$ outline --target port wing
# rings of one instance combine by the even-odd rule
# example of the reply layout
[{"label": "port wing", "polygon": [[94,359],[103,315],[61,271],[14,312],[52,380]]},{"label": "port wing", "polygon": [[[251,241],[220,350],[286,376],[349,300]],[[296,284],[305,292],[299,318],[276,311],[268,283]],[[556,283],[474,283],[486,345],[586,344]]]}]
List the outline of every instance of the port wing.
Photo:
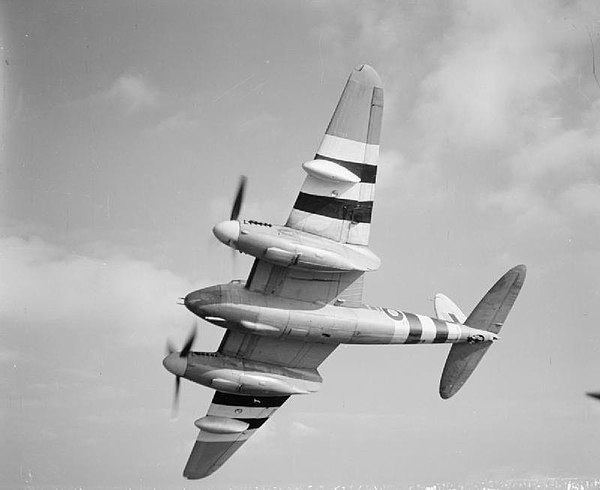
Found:
[{"label": "port wing", "polygon": [[309,369],[315,369],[334,351],[338,344],[328,343],[304,342],[283,337],[277,338],[227,330],[217,352],[233,357],[292,368]]},{"label": "port wing", "polygon": [[287,222],[286,226],[344,243],[367,246],[368,242],[373,205],[379,150],[379,145],[383,106],[383,91],[381,81],[375,70],[366,64],[352,70],[314,160],[303,165],[307,175]]},{"label": "port wing", "polygon": [[[200,431],[183,473],[186,478],[193,479],[203,478],[211,474],[227,461],[268,419],[290,396],[252,396],[227,393],[216,391],[206,417],[197,421]],[[248,334],[244,334],[228,330],[223,339],[218,351],[224,354],[248,360],[301,369],[316,369],[337,346],[337,344],[322,344],[288,340],[283,340]]]},{"label": "port wing", "polygon": [[236,395],[216,391],[206,417],[197,421],[200,431],[182,475],[189,479],[200,479],[210,475],[223,465],[269,418],[290,396],[271,397]]}]

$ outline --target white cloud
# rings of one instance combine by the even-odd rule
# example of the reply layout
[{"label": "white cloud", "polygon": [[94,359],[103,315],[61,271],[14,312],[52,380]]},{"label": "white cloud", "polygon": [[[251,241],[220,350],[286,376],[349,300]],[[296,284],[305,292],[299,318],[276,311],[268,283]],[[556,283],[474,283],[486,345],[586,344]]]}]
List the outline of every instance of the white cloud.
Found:
[{"label": "white cloud", "polygon": [[[595,206],[594,187],[588,185],[600,179],[597,163],[600,152],[597,117],[599,91],[594,88],[590,64],[591,48],[586,26],[591,12],[600,13],[598,6],[586,1],[564,5],[557,2],[495,2],[459,1],[445,29],[443,43],[433,42],[423,51],[435,61],[419,86],[409,121],[400,114],[391,115],[397,127],[399,122],[405,127],[402,173],[397,180],[405,182],[407,189],[430,189],[420,197],[417,192],[412,198],[430,201],[440,182],[449,182],[452,189],[472,200],[472,204],[485,212],[500,211],[505,218],[545,224],[559,219],[566,223],[575,217],[588,214],[587,206]],[[386,85],[386,93],[397,91],[409,80],[395,69],[396,79]]]},{"label": "white cloud", "polygon": [[118,255],[100,257],[84,256],[72,254],[37,237],[26,237],[11,236],[0,239],[0,268],[3,272],[3,279],[0,285],[0,319],[5,329],[18,328],[26,324],[28,329],[67,329],[87,332],[91,338],[107,337],[144,344],[162,345],[166,336],[174,326],[188,324],[190,316],[184,308],[176,305],[176,299],[192,289],[188,281],[166,270],[157,268],[153,264]]},{"label": "white cloud", "polygon": [[129,112],[134,112],[146,108],[155,106],[158,102],[159,94],[158,90],[142,77],[138,75],[121,75],[103,95],[104,99],[115,101],[124,105]]},{"label": "white cloud", "polygon": [[293,439],[299,439],[310,438],[320,434],[319,430],[314,427],[308,425],[298,421],[293,421],[290,427],[290,434]]},{"label": "white cloud", "polygon": [[600,226],[600,183],[579,183],[570,187],[563,192],[560,197],[560,201],[567,210],[572,210],[580,216],[586,218],[590,218],[596,226]]}]

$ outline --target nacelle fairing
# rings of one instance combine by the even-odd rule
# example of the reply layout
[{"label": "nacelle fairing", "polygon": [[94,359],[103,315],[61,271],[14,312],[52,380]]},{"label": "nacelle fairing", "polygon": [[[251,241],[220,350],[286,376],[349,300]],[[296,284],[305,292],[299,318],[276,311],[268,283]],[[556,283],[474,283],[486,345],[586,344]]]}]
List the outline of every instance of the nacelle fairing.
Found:
[{"label": "nacelle fairing", "polygon": [[163,364],[167,370],[176,375],[197,383],[226,393],[269,396],[279,396],[297,394],[306,394],[318,391],[323,380],[315,369],[291,369],[235,358],[217,353],[207,353],[191,352],[186,357],[182,357],[176,352],[164,357]]},{"label": "nacelle fairing", "polygon": [[231,220],[218,223],[213,229],[214,235],[224,244],[234,249],[280,266],[311,270],[316,270],[333,272],[350,271],[359,271],[363,272],[377,270],[380,265],[380,259],[367,247],[340,243],[335,241],[283,226],[277,226],[250,220],[238,221]]}]

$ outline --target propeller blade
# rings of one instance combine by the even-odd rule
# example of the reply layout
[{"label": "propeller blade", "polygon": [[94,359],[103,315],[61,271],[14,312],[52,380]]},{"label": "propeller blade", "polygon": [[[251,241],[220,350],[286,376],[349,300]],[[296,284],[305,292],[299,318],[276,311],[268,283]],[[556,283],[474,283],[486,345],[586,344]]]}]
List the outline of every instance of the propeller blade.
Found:
[{"label": "propeller blade", "polygon": [[191,350],[194,341],[196,336],[197,329],[197,325],[195,324],[194,324],[186,342],[183,347],[180,353],[180,357],[187,357],[187,356]]},{"label": "propeller blade", "polygon": [[172,417],[174,417],[177,415],[179,407],[179,397],[180,381],[180,377],[176,375],[175,382],[175,388],[172,406]]},{"label": "propeller blade", "polygon": [[168,355],[178,351],[176,349],[175,346],[170,342],[172,341],[167,340],[166,349],[167,356]]},{"label": "propeller blade", "polygon": [[237,220],[240,213],[241,208],[243,200],[247,177],[242,175],[240,178],[240,182],[238,188],[235,200],[231,211],[230,220]]}]

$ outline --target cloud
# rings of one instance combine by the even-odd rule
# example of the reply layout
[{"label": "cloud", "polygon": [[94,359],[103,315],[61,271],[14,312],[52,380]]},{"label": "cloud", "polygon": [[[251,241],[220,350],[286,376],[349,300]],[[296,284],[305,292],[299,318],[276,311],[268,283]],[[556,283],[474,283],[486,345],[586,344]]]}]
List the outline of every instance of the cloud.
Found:
[{"label": "cloud", "polygon": [[560,197],[561,201],[566,208],[571,209],[580,216],[592,219],[596,226],[600,225],[600,184],[596,183],[579,183],[570,187],[563,192]]},{"label": "cloud", "polygon": [[500,144],[508,138],[519,137],[530,121],[531,112],[545,116],[548,109],[546,91],[554,91],[563,79],[572,76],[574,65],[561,56],[560,50],[567,51],[574,38],[567,25],[558,19],[552,9],[537,3],[518,4],[513,2],[461,2],[448,33],[449,41],[438,51],[439,63],[421,84],[421,95],[416,110],[421,123],[427,125],[431,139],[447,138],[455,144],[488,145]]},{"label": "cloud", "polygon": [[104,256],[85,256],[74,254],[34,236],[11,236],[0,238],[0,267],[3,272],[3,280],[0,284],[0,295],[3,299],[0,309],[0,319],[5,329],[24,328],[35,331],[53,329],[86,332],[94,338],[108,338],[144,344],[163,343],[167,327],[188,322],[185,309],[175,304],[176,299],[191,289],[188,281],[150,263],[115,254]]},{"label": "cloud", "polygon": [[[376,46],[386,91],[386,123],[380,185],[384,179],[386,158],[394,167],[388,178],[399,191],[394,199],[409,200],[414,207],[444,206],[446,200],[469,199],[471,208],[508,220],[517,219],[524,223],[576,222],[596,208],[596,185],[600,180],[597,163],[600,152],[597,117],[600,95],[592,73],[589,17],[600,13],[596,2],[503,2],[462,0],[454,2],[451,9],[441,9],[437,17],[425,6],[425,22],[420,8],[403,8],[389,13],[372,6],[365,6],[354,25],[363,46]],[[340,42],[353,23],[341,14],[327,34]],[[420,31],[439,22],[439,34],[426,37],[424,46],[419,43]],[[417,44],[420,55],[418,62],[411,53]],[[414,70],[425,70],[415,83]],[[416,22],[406,24],[408,18]]]},{"label": "cloud", "polygon": [[121,75],[108,90],[103,93],[103,99],[113,101],[124,105],[128,112],[133,112],[158,105],[159,91],[142,77],[138,75]]},{"label": "cloud", "polygon": [[[34,469],[39,481],[55,478],[65,481],[72,477],[70,468],[86,468],[92,451],[111,468],[118,468],[124,451],[135,450],[135,444],[151,431],[159,441],[171,437],[172,428],[168,423],[168,410],[172,389],[172,378],[161,365],[166,337],[184,337],[192,315],[183,307],[176,305],[176,299],[192,289],[189,281],[148,261],[143,261],[118,253],[113,246],[103,253],[95,244],[91,253],[78,254],[32,234],[14,233],[0,238],[0,267],[3,276],[0,285],[0,327],[2,335],[0,350],[0,367],[4,372],[2,386],[6,401],[2,416],[6,418],[6,449],[0,453],[7,469],[5,479],[17,478],[20,466]],[[104,482],[107,477],[91,468],[87,472],[90,483]],[[159,444],[148,449],[156,459],[172,457],[162,455]],[[206,329],[202,333],[202,348],[213,335],[223,335]],[[172,466],[179,466],[184,455],[176,454]],[[178,436],[183,442],[190,433],[186,425],[186,433]],[[142,475],[143,468],[125,470]],[[115,445],[120,445],[120,452],[114,452]]]},{"label": "cloud", "polygon": [[319,434],[319,430],[314,427],[308,425],[298,421],[293,421],[289,429],[292,439],[298,439],[311,438],[316,436]]}]

